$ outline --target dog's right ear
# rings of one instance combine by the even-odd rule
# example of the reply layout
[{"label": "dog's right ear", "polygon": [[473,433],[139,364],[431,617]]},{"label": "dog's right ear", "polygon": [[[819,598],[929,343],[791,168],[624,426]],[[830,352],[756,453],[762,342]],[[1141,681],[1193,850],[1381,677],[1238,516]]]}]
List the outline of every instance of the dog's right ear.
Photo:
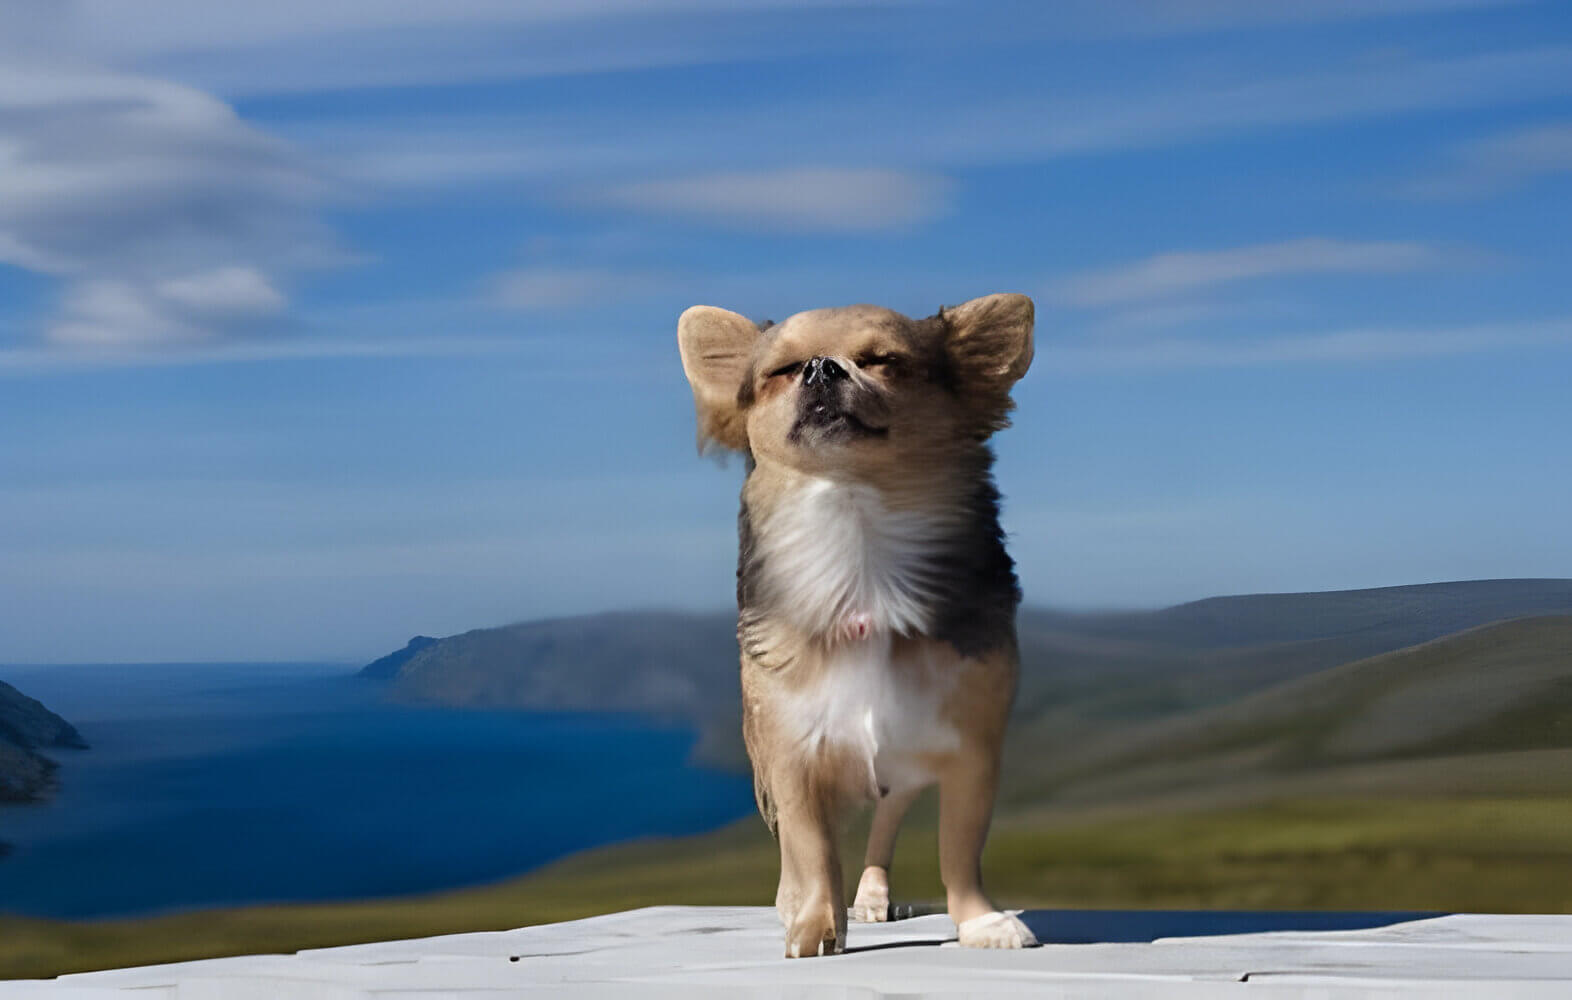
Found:
[{"label": "dog's right ear", "polygon": [[740,452],[748,450],[745,413],[740,398],[745,388],[751,388],[751,365],[761,334],[755,324],[737,313],[711,306],[697,305],[686,310],[679,319],[678,338],[683,368],[694,393],[700,452],[712,445]]}]

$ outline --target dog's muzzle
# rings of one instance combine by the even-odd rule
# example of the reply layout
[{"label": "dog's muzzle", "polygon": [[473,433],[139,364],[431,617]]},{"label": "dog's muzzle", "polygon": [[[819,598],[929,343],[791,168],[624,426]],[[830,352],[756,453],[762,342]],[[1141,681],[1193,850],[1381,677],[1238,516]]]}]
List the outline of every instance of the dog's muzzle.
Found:
[{"label": "dog's muzzle", "polygon": [[832,440],[855,437],[888,435],[887,428],[866,422],[858,414],[865,399],[858,399],[871,391],[858,385],[845,368],[832,357],[817,356],[804,363],[801,375],[801,392],[798,415],[789,436],[791,440],[801,443],[811,437],[818,440]]}]

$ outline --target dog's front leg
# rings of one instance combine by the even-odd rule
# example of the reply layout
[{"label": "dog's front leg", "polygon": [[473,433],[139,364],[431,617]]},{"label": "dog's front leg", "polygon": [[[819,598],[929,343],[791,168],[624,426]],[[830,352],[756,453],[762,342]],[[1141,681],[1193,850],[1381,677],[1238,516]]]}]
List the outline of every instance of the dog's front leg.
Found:
[{"label": "dog's front leg", "polygon": [[890,919],[890,895],[889,874],[900,824],[921,791],[920,785],[891,792],[878,801],[871,824],[862,874],[852,909],[852,918],[861,922],[883,922]]},{"label": "dog's front leg", "polygon": [[774,783],[782,869],[777,908],[786,927],[785,952],[788,959],[838,953],[845,948],[846,922],[842,876],[835,839],[831,796],[807,773],[798,772]]},{"label": "dog's front leg", "polygon": [[1000,772],[998,748],[966,747],[940,777],[940,869],[947,896],[947,910],[957,926],[959,943],[965,947],[1016,948],[1034,947],[1038,943],[1029,929],[1013,914],[998,911],[983,890],[981,862]]}]

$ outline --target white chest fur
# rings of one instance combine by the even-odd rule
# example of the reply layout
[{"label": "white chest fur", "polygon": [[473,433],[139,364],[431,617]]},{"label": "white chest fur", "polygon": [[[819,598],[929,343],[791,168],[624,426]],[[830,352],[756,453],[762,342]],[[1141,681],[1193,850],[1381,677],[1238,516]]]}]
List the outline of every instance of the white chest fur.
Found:
[{"label": "white chest fur", "polygon": [[945,535],[945,518],[924,512],[890,510],[873,487],[811,478],[784,498],[756,527],[763,579],[772,608],[812,635],[828,635],[843,629],[850,620],[866,622],[868,631],[912,635],[924,632],[931,626],[933,553]]},{"label": "white chest fur", "polygon": [[926,756],[955,750],[959,734],[941,715],[941,707],[954,682],[935,661],[921,652],[906,660],[893,658],[891,635],[880,632],[867,640],[847,642],[836,647],[816,680],[785,699],[786,723],[804,748],[812,750],[827,746],[849,749],[866,764],[868,794],[921,786],[934,778],[923,763]]}]

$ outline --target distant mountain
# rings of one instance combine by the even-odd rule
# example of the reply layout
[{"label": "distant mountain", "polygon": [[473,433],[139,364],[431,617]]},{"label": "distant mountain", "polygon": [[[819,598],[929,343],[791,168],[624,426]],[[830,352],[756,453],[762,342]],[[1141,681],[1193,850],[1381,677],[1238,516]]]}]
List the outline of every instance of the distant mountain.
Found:
[{"label": "distant mountain", "polygon": [[0,681],[0,802],[25,802],[44,797],[52,786],[55,763],[36,751],[42,748],[84,748],[88,745],[68,722],[8,684]]},{"label": "distant mountain", "polygon": [[1096,720],[1160,715],[1227,700],[1277,682],[1507,618],[1572,613],[1572,579],[1527,579],[1457,582],[1333,592],[1217,597],[1154,611],[1083,614],[1024,608],[1020,617],[1023,669],[1018,716],[1065,715]]},{"label": "distant mountain", "polygon": [[1214,597],[1158,610],[1085,614],[1028,610],[1024,616],[1042,627],[1063,626],[1077,632],[1136,641],[1151,641],[1197,649],[1292,642],[1355,635],[1377,635],[1381,641],[1407,645],[1498,619],[1553,613],[1572,605],[1572,579],[1511,579],[1438,583],[1343,591]]},{"label": "distant mountain", "polygon": [[364,677],[391,677],[393,696],[405,700],[468,707],[644,713],[698,725],[704,740],[700,752],[711,760],[740,761],[740,736],[734,745],[729,731],[737,728],[739,689],[734,615],[651,612],[617,612],[476,630],[431,642],[408,654],[390,675],[386,663],[409,652],[409,647],[364,668]]},{"label": "distant mountain", "polygon": [[361,674],[368,677],[389,678],[395,676],[404,665],[418,653],[439,641],[433,637],[417,635],[409,640],[404,648],[388,654],[369,664],[361,670]]},{"label": "distant mountain", "polygon": [[[1030,746],[1045,749],[1074,744],[1090,733],[1102,733],[1218,705],[1296,678],[1505,618],[1572,613],[1572,580],[1492,580],[1319,593],[1219,597],[1158,610],[1091,614],[1024,608],[1019,622],[1023,667],[1014,731]],[[698,724],[707,759],[739,763],[737,655],[733,614],[609,613],[477,630],[427,643],[424,636],[364,669],[366,676],[387,677],[397,698],[467,707],[646,712]]]},{"label": "distant mountain", "polygon": [[1034,758],[1016,798],[1071,800],[1138,796],[1192,786],[1217,786],[1257,775],[1278,776],[1364,763],[1429,757],[1572,749],[1572,614],[1503,620],[1289,680],[1228,703],[1128,725],[1107,727],[1095,737],[1061,741],[1048,753],[1039,752],[1046,741],[1023,736],[1020,749]]}]

